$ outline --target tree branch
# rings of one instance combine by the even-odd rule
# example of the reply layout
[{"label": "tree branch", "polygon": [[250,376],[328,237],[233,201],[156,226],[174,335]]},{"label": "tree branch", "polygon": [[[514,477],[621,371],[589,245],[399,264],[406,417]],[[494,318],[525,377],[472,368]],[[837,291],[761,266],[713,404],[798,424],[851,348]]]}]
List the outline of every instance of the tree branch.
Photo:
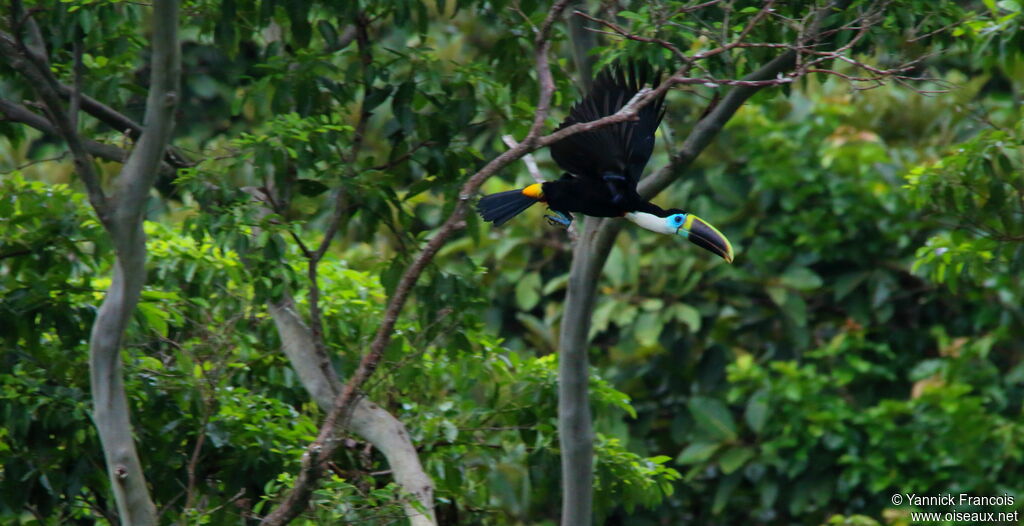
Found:
[{"label": "tree branch", "polygon": [[[55,86],[56,82],[51,74],[47,60],[41,58],[26,45],[17,33],[13,36],[0,33],[0,53],[6,57],[11,65],[31,83],[49,112],[55,128],[58,133],[67,144],[72,153],[76,170],[85,185],[90,202],[104,224],[109,221],[107,198],[102,188],[99,176],[94,167],[91,156],[82,143],[63,107]],[[31,16],[25,15],[19,0],[12,0],[12,12],[16,20],[31,20]],[[41,38],[37,43],[42,46]],[[21,30],[16,24],[15,30]]]},{"label": "tree branch", "polygon": [[687,137],[679,151],[671,156],[670,162],[653,174],[643,179],[638,186],[638,191],[643,198],[649,199],[661,192],[678,177],[679,170],[689,165],[712,141],[740,107],[752,96],[764,86],[761,82],[775,78],[781,73],[795,65],[796,52],[787,51],[752,73],[742,79],[743,84],[738,85],[729,91],[715,107],[703,118],[698,123]]},{"label": "tree branch", "polygon": [[[54,79],[53,85],[58,95],[63,99],[72,100],[77,93],[81,110],[86,112],[111,128],[136,140],[140,137],[143,131],[143,126],[129,117],[98,100],[82,92],[80,88],[66,85]],[[167,149],[165,161],[171,166],[177,168],[188,167],[194,165],[183,153],[170,145]],[[23,52],[24,57],[34,62],[47,63],[47,58],[36,50],[29,48]],[[12,42],[16,40],[14,36],[0,31],[0,41],[7,40]]]},{"label": "tree branch", "polygon": [[323,470],[323,462],[331,457],[337,446],[336,429],[353,404],[357,391],[375,371],[390,340],[399,314],[407,300],[414,284],[441,247],[454,232],[463,227],[469,200],[489,176],[534,149],[548,113],[554,88],[547,56],[550,45],[549,34],[555,19],[560,16],[569,0],[559,0],[552,7],[535,37],[535,60],[540,92],[533,122],[527,135],[520,144],[495,158],[470,178],[460,191],[458,200],[450,216],[403,274],[386,308],[383,320],[367,353],[362,359],[355,373],[335,400],[321,427],[318,437],[308,448],[303,458],[301,471],[292,490],[280,505],[264,518],[263,525],[285,525],[299,515],[308,501]]},{"label": "tree branch", "polygon": [[[307,259],[307,273],[309,281],[309,292],[310,322],[315,345],[322,360],[327,358],[321,312],[319,306],[320,293],[318,278],[318,264],[326,253],[339,229],[343,215],[345,193],[343,188],[338,188],[335,192],[333,202],[334,209],[323,238],[317,249],[311,252],[302,245],[302,240],[295,236]],[[361,101],[359,119],[355,129],[353,141],[348,158],[348,172],[351,178],[355,176],[358,157],[362,147],[366,130],[371,114],[366,105],[366,99],[371,90],[369,71],[372,64],[368,31],[369,20],[364,13],[359,13],[354,28],[354,37],[357,43],[363,77],[363,100]]]},{"label": "tree branch", "polygon": [[[418,454],[404,425],[386,410],[364,398],[360,398],[354,406],[349,424],[352,431],[367,440],[385,456],[395,480],[404,490],[415,498],[428,512],[424,513],[409,503],[404,503],[407,518],[413,526],[433,526],[436,522],[433,511],[433,482],[423,470]],[[319,357],[310,329],[303,324],[289,297],[268,307],[282,341],[282,347],[303,384],[324,411],[330,410],[337,395],[341,390],[341,385],[333,371],[319,366]]]},{"label": "tree branch", "polygon": [[[0,112],[8,121],[20,122],[51,136],[61,137],[60,132],[51,125],[50,121],[25,107],[4,99],[0,98]],[[123,164],[129,153],[116,146],[87,139],[83,139],[82,144],[84,148],[91,156]],[[164,164],[161,170],[171,170],[170,166]]]}]

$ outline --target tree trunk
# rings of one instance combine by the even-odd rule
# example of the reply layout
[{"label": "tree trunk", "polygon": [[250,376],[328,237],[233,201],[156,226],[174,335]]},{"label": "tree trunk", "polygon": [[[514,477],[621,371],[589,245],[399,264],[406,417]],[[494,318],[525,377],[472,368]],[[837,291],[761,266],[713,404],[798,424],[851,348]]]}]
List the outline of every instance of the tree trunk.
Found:
[{"label": "tree trunk", "polygon": [[[587,358],[588,338],[597,287],[603,267],[622,224],[618,219],[600,219],[587,217],[585,232],[574,250],[560,334],[559,382],[559,437],[562,457],[563,491],[562,526],[589,526],[592,522],[593,438],[588,391],[589,366]],[[669,164],[643,180],[639,186],[640,195],[649,198],[664,189],[702,152],[740,107],[761,88],[737,86],[733,88],[712,111],[699,122]],[[793,66],[795,58],[794,52],[786,52],[743,80],[760,80],[769,79]]]},{"label": "tree trunk", "polygon": [[156,0],[153,12],[153,50],[152,69],[143,132],[118,176],[116,193],[103,207],[97,210],[114,242],[117,255],[113,279],[92,328],[90,339],[90,370],[94,417],[106,460],[108,473],[122,524],[133,526],[148,526],[157,524],[156,510],[150,496],[133,440],[127,396],[124,389],[120,351],[124,331],[138,302],[145,280],[146,245],[143,224],[147,199],[156,177],[173,128],[173,116],[177,101],[180,72],[180,57],[177,34],[178,0]]},{"label": "tree trunk", "polygon": [[131,237],[135,238],[129,251],[119,251],[112,281],[92,328],[90,340],[90,372],[93,407],[93,417],[105,455],[108,474],[122,524],[135,526],[156,524],[156,509],[150,498],[132,435],[127,397],[124,387],[120,349],[124,330],[137,304],[145,279],[145,244],[140,223]]}]

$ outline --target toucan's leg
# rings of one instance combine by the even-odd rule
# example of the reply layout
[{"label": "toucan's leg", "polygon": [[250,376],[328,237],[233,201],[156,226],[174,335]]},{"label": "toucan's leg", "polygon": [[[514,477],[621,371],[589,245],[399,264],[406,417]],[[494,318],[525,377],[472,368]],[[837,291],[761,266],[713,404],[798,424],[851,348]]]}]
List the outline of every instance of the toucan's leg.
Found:
[{"label": "toucan's leg", "polygon": [[553,226],[559,224],[567,228],[571,225],[572,221],[572,216],[566,213],[556,210],[551,210],[556,215],[544,215],[549,224]]},{"label": "toucan's leg", "polygon": [[613,203],[618,204],[622,202],[625,198],[624,194],[622,193],[620,185],[624,184],[626,180],[624,176],[616,174],[607,173],[601,176],[605,181],[611,193]]}]

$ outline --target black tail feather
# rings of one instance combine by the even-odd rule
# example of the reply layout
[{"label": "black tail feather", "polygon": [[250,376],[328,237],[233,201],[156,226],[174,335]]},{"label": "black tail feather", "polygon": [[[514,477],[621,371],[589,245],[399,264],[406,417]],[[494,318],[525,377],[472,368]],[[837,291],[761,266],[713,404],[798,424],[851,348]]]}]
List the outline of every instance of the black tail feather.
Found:
[{"label": "black tail feather", "polygon": [[477,211],[485,221],[490,221],[496,226],[500,226],[538,201],[523,194],[521,190],[513,190],[484,196],[477,205]]}]

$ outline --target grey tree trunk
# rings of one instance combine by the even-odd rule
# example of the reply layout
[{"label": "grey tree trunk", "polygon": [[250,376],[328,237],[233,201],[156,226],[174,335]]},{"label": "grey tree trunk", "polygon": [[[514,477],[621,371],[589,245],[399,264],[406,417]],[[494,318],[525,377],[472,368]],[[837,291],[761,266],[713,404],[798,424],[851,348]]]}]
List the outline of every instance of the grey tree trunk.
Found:
[{"label": "grey tree trunk", "polygon": [[120,351],[124,331],[138,302],[145,279],[146,244],[142,226],[147,198],[156,178],[173,129],[173,117],[177,102],[180,71],[180,56],[177,31],[178,0],[155,0],[153,9],[152,68],[143,131],[117,179],[115,194],[107,201],[108,208],[97,210],[113,239],[117,256],[112,284],[105,297],[91,331],[90,342],[90,371],[94,418],[103,448],[109,476],[122,524],[134,526],[148,526],[157,524],[156,510],[149,493],[133,439],[126,393],[124,389]]},{"label": "grey tree trunk", "polygon": [[559,377],[559,405],[558,410],[562,473],[563,503],[561,525],[590,525],[592,511],[593,461],[593,437],[588,388],[589,377],[588,340],[597,282],[615,236],[601,231],[602,219],[587,217],[584,223],[584,231],[575,246],[560,334]]},{"label": "grey tree trunk", "polygon": [[[562,456],[563,493],[562,526],[589,526],[592,522],[593,437],[588,390],[589,367],[587,353],[596,289],[603,267],[622,224],[619,219],[600,219],[588,217],[585,222],[585,231],[574,250],[560,334],[559,383],[559,437]],[[668,186],[707,146],[746,100],[758,91],[760,87],[734,87],[709,114],[702,119],[687,138],[679,152],[673,155],[670,163],[641,182],[639,190],[643,197],[650,198]],[[793,66],[796,54],[788,51],[743,80],[768,80]]]},{"label": "grey tree trunk", "polygon": [[120,350],[123,333],[140,296],[145,277],[145,247],[140,225],[137,231],[129,234],[136,239],[127,253],[119,250],[112,283],[107,292],[92,328],[90,340],[90,374],[93,405],[93,419],[98,431],[106,461],[109,478],[122,523],[130,525],[156,525],[156,509],[151,500],[133,439],[126,393],[124,388]]},{"label": "grey tree trunk", "polygon": [[[1,112],[38,129],[62,136],[73,156],[76,173],[84,184],[92,207],[112,240],[116,254],[112,282],[99,309],[90,334],[90,376],[94,423],[97,427],[120,523],[133,526],[149,526],[157,524],[157,513],[149,492],[133,439],[128,401],[124,386],[120,353],[124,332],[137,305],[145,279],[146,246],[142,224],[149,194],[160,170],[174,124],[173,118],[179,95],[180,59],[178,35],[178,0],[156,0],[153,5],[152,50],[150,82],[143,125],[139,126],[93,99],[81,95],[78,73],[73,87],[64,86],[53,76],[44,40],[29,10],[25,11],[19,0],[11,0],[11,11],[22,23],[14,36],[0,32],[0,52],[11,66],[30,82],[47,110],[45,118],[8,101],[0,106]],[[78,112],[84,108],[106,121],[115,120],[137,140],[115,180],[113,193],[109,196],[93,163],[93,155],[120,161],[124,159],[119,149],[82,139],[77,132]],[[23,41],[21,33],[26,27],[29,38]],[[83,50],[77,45],[74,52],[79,58]],[[62,99],[65,95],[71,101],[66,107]]]}]

